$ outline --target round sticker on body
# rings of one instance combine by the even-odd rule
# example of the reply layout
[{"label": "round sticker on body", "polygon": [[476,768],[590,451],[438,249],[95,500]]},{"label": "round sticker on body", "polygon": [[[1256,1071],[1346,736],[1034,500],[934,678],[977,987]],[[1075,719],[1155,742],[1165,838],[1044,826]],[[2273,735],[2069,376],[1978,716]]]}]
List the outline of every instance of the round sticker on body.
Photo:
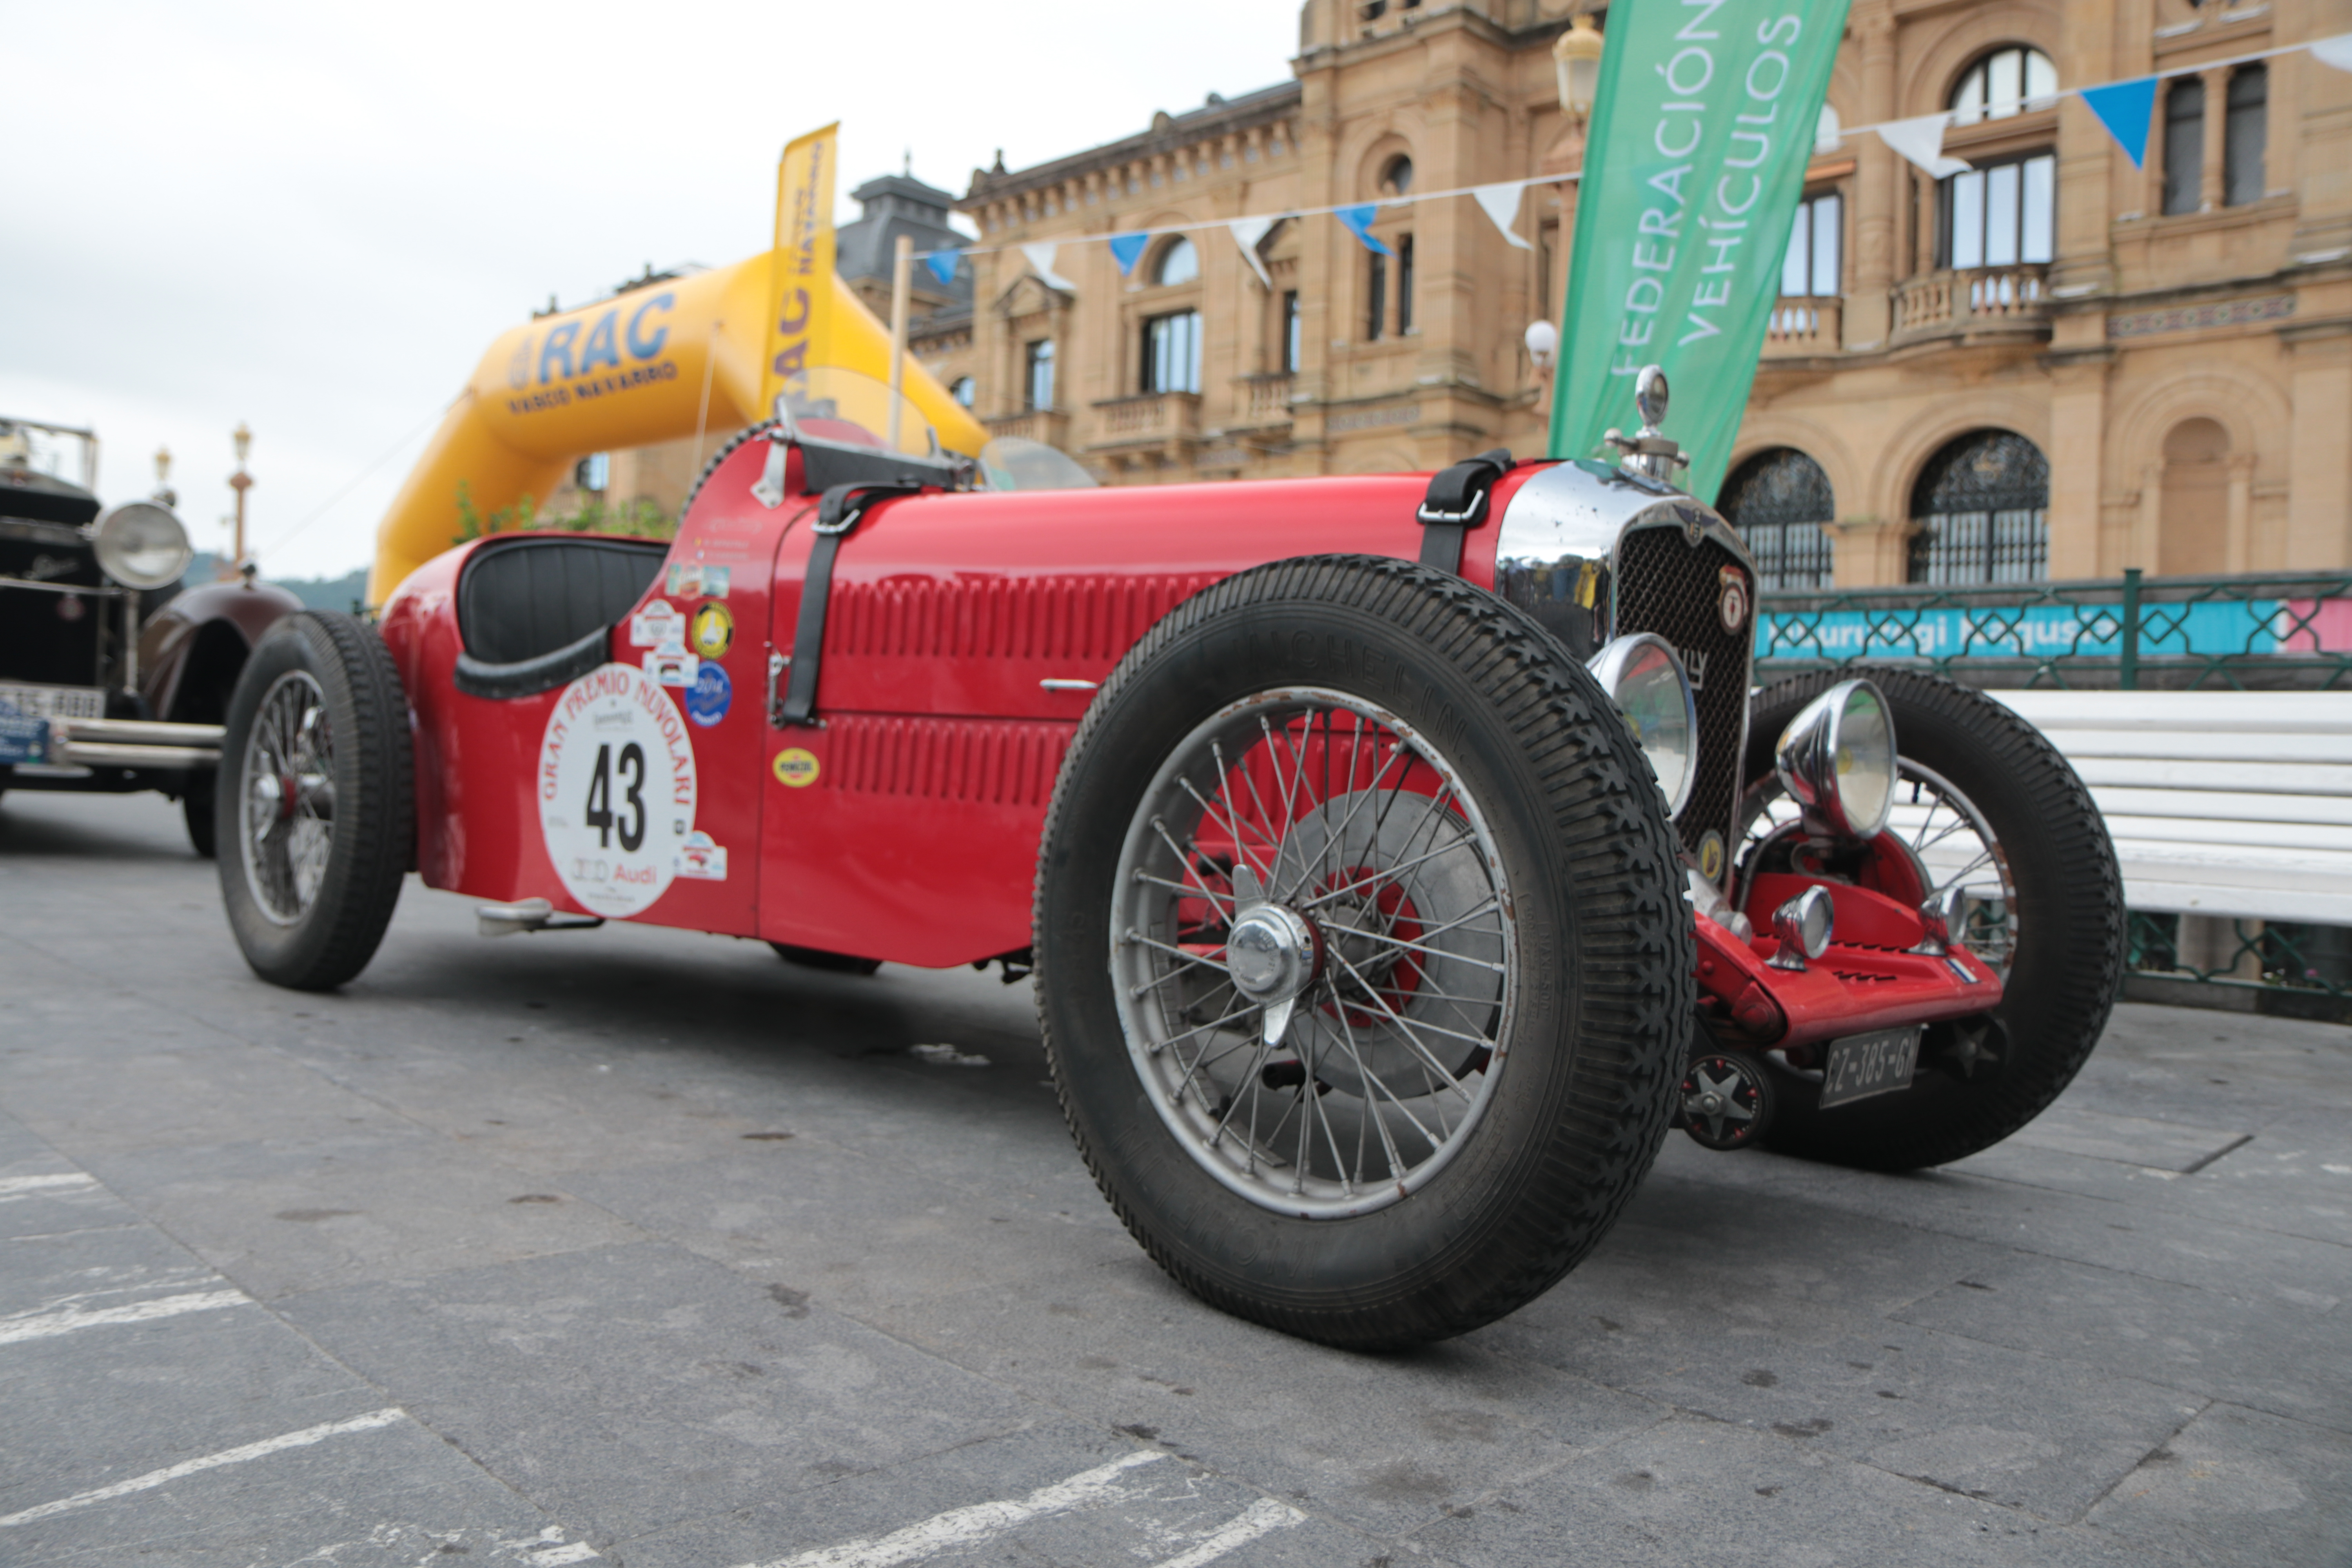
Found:
[{"label": "round sticker on body", "polygon": [[677,851],[693,828],[697,793],[696,763],[685,720],[662,687],[637,667],[609,663],[573,682],[558,698],[543,736],[536,783],[545,846],[563,886],[584,909],[602,917],[623,918],[642,912],[661,897],[673,879]]}]

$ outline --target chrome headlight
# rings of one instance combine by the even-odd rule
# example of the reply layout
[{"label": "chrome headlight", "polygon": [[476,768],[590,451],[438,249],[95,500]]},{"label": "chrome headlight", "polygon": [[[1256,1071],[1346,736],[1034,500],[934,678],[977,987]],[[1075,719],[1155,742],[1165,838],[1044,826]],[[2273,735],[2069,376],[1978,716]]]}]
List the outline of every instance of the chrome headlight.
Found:
[{"label": "chrome headlight", "polygon": [[1694,692],[1680,659],[1670,645],[1653,633],[1636,633],[1614,638],[1589,661],[1588,668],[1619,707],[1655,773],[1671,816],[1678,816],[1689,799],[1695,783],[1698,730]]},{"label": "chrome headlight", "polygon": [[184,528],[169,510],[152,501],[131,501],[113,507],[98,519],[91,533],[99,564],[108,576],[123,586],[142,591],[162,588],[182,578],[194,556]]},{"label": "chrome headlight", "polygon": [[1775,752],[1776,773],[1812,830],[1851,839],[1867,839],[1884,830],[1891,810],[1896,781],[1896,742],[1891,712],[1882,693],[1867,679],[1852,679],[1834,686],[1801,710],[1780,735]]}]

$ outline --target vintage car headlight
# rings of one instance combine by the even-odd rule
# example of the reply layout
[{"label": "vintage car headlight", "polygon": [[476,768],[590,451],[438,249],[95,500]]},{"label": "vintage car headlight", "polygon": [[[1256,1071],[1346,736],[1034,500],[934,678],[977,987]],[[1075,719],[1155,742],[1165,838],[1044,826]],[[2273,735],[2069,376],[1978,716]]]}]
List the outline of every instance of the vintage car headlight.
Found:
[{"label": "vintage car headlight", "polygon": [[1782,732],[1775,750],[1775,767],[1780,780],[1812,829],[1848,838],[1866,840],[1883,830],[1890,814],[1896,781],[1896,742],[1891,712],[1882,693],[1867,679],[1850,679],[1833,687],[1801,710]]},{"label": "vintage car headlight", "polygon": [[114,506],[98,519],[91,533],[99,564],[108,576],[123,586],[142,591],[162,588],[182,578],[194,556],[184,528],[169,510],[152,501],[131,501]]},{"label": "vintage car headlight", "polygon": [[1588,668],[1620,708],[1654,769],[1672,816],[1678,816],[1689,799],[1695,781],[1698,728],[1694,692],[1678,656],[1668,643],[1653,633],[1638,633],[1614,638],[1589,661]]}]

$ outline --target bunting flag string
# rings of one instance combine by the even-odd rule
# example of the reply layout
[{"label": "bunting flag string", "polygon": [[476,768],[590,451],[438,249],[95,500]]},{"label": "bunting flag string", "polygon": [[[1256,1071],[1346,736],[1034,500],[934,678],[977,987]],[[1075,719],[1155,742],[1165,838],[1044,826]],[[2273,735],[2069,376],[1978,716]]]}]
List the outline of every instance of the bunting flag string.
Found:
[{"label": "bunting flag string", "polygon": [[1229,221],[1227,226],[1246,261],[1265,289],[1271,293],[1273,282],[1258,249],[1259,245],[1275,226],[1276,219],[1266,217],[1249,217]]},{"label": "bunting flag string", "polygon": [[2135,168],[2144,167],[2158,79],[2152,76],[2082,89],[2083,100],[2130,159]]},{"label": "bunting flag string", "polygon": [[[1076,285],[1052,270],[1057,245],[1106,240],[1123,277],[1129,275],[1151,238],[1196,231],[1224,224],[1265,287],[1272,287],[1256,247],[1278,222],[1324,216],[1334,216],[1369,248],[1387,256],[1394,253],[1370,231],[1379,209],[1470,195],[1509,245],[1518,248],[1532,248],[1515,227],[1527,187],[1574,184],[1580,176],[1568,173],[1383,198],[1379,201],[1290,209],[1237,219],[1195,221],[1116,234],[1065,237],[1058,241],[954,247],[917,253],[942,284],[951,282],[962,258],[1019,249],[1042,279],[1057,289],[1075,293]],[[2352,74],[2352,32],[2083,87],[2060,88],[2032,97],[1843,129],[1816,151],[1826,153],[1844,138],[1873,132],[1893,151],[1938,181],[1969,169],[1967,161],[1942,153],[1943,133],[1958,114],[1984,115],[2047,106],[2066,96],[2078,96],[2137,167],[2144,167],[2158,84],[2165,79],[2232,68],[2305,50],[2322,65]]]}]

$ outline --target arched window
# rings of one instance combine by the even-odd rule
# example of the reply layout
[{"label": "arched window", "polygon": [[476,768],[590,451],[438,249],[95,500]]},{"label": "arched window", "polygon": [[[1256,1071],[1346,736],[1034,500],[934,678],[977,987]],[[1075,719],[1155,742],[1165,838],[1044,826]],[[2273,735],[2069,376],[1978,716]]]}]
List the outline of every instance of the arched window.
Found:
[{"label": "arched window", "polygon": [[973,407],[976,398],[976,384],[973,378],[968,375],[957,378],[949,388],[950,395],[957,404],[967,409]]},{"label": "arched window", "polygon": [[1409,156],[1399,155],[1389,162],[1383,169],[1381,184],[1382,195],[1405,195],[1412,190],[1414,173],[1412,162]]},{"label": "arched window", "polygon": [[1197,249],[1189,239],[1180,236],[1166,245],[1158,257],[1152,275],[1152,282],[1160,287],[1194,282],[1199,277],[1199,258]]},{"label": "arched window", "polygon": [[1947,445],[1927,461],[1913,489],[1910,513],[1916,531],[1910,543],[1908,579],[1927,584],[1960,584],[2043,580],[2047,574],[2048,462],[2036,445],[2014,432],[1990,429],[1975,431]]},{"label": "arched window", "polygon": [[1801,451],[1783,447],[1760,453],[1744,462],[1724,484],[1717,508],[1741,534],[1756,562],[1759,591],[1825,589],[1832,585],[1832,542],[1822,525],[1835,520],[1834,497],[1827,475],[1816,461]]},{"label": "arched window", "polygon": [[1947,107],[1956,111],[1951,123],[1963,126],[2053,107],[2058,80],[2053,62],[2041,50],[2022,46],[2008,46],[1980,58],[1964,72],[1950,92]]}]

